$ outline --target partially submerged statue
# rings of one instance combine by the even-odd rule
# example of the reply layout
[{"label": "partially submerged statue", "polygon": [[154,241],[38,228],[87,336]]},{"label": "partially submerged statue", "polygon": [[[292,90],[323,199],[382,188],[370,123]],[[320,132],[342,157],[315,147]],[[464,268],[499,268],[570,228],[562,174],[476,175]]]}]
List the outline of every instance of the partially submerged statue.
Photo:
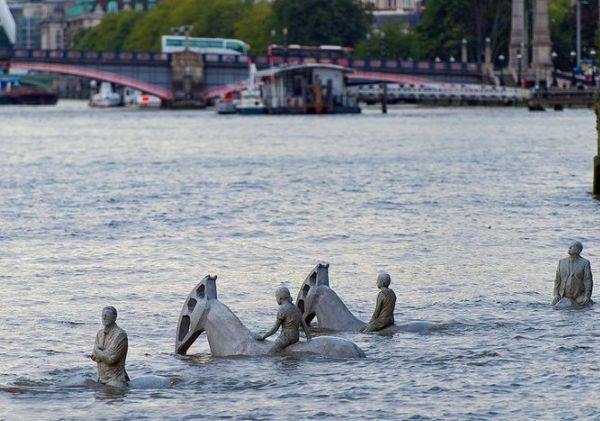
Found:
[{"label": "partially submerged statue", "polygon": [[[328,270],[330,265],[326,263],[319,263],[308,275],[300,288],[296,302],[309,328],[312,321],[316,318],[316,327],[329,330],[358,332],[367,324],[354,316],[334,290],[330,288]],[[393,306],[389,297],[385,306],[385,310],[375,314],[375,320],[381,320],[383,324],[387,325],[391,318],[392,325],[381,329],[386,333],[392,333],[396,331],[419,332],[446,329],[449,325],[442,323],[434,323],[426,321],[413,321],[400,324],[393,324]]]},{"label": "partially submerged statue", "polygon": [[593,282],[590,262],[586,259],[580,256],[583,246],[579,241],[575,241],[570,246],[568,250],[569,257],[560,260],[557,268],[554,286],[554,297],[552,305],[558,307],[582,307],[592,304],[591,295],[592,294]]},{"label": "partially submerged statue", "polygon": [[122,388],[126,387],[130,379],[125,369],[125,364],[128,348],[128,340],[127,333],[116,324],[117,314],[117,310],[111,306],[103,308],[102,315],[102,322],[104,327],[97,332],[93,351],[90,357],[93,361],[97,362],[97,382],[115,387]]},{"label": "partially submerged statue", "polygon": [[272,353],[277,353],[289,346],[299,341],[299,329],[302,328],[306,335],[307,341],[311,341],[311,335],[299,309],[293,304],[290,293],[287,287],[282,286],[277,289],[275,293],[276,300],[279,306],[275,324],[268,332],[263,335],[257,335],[255,339],[262,341],[276,333],[281,325],[281,333],[269,351]]},{"label": "partially submerged statue", "polygon": [[361,328],[361,332],[376,332],[394,324],[394,312],[396,300],[396,296],[393,290],[389,288],[391,281],[390,275],[384,272],[378,273],[377,282],[377,286],[380,290],[378,295],[374,312],[369,322]]},{"label": "partially submerged statue", "polygon": [[[201,333],[206,332],[207,337],[211,352],[215,356],[223,356],[246,355],[250,356],[263,355],[269,355],[273,345],[269,340],[259,341],[251,331],[245,327],[236,315],[224,304],[217,299],[216,277],[208,275],[194,287],[186,299],[181,311],[177,328],[175,350],[179,354],[185,354]],[[300,354],[315,354],[328,357],[344,358],[365,357],[364,352],[356,345],[347,339],[330,336],[318,336],[309,341],[299,341],[284,348],[286,353]]]}]

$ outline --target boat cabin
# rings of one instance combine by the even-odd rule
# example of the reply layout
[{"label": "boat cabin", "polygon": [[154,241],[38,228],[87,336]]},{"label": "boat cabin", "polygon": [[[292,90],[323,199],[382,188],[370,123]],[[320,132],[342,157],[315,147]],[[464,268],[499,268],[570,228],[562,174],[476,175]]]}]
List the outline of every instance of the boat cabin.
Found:
[{"label": "boat cabin", "polygon": [[357,100],[357,96],[347,90],[346,74],[352,70],[341,66],[328,64],[309,63],[305,64],[291,65],[269,69],[259,72],[258,76],[262,82],[262,97],[267,113],[295,113],[306,114],[313,113],[317,114],[328,113],[359,113],[360,109]]}]

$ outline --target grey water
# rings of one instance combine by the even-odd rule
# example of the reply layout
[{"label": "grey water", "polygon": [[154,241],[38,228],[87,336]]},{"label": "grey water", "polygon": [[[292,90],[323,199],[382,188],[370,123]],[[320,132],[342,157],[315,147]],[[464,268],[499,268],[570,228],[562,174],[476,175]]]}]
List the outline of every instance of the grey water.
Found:
[{"label": "grey water", "polygon": [[[410,419],[414,420],[561,419],[600,419],[600,304],[583,311],[553,311],[550,306],[555,268],[573,238],[584,242],[584,255],[600,277],[600,203],[591,197],[592,159],[596,152],[595,119],[591,110],[532,113],[520,108],[395,108],[386,116],[372,109],[352,116],[220,116],[208,111],[168,112],[88,109],[84,103],[63,101],[57,107],[0,107],[0,419]],[[445,326],[433,332],[400,332],[390,336],[343,333],[367,352],[367,359],[342,360],[308,357],[214,358],[203,334],[185,357],[174,355],[175,330],[180,309],[189,291],[205,274],[216,274],[219,299],[230,307],[251,330],[264,333],[276,319],[275,287],[286,284],[294,297],[306,275],[318,261],[330,262],[330,284],[358,317],[368,320],[375,304],[377,271],[388,270],[397,296],[396,321],[425,320]],[[128,372],[133,379],[153,375],[168,380],[167,384],[147,384],[118,393],[92,383],[96,367],[88,358],[105,304],[117,306],[120,324],[129,334]]]}]

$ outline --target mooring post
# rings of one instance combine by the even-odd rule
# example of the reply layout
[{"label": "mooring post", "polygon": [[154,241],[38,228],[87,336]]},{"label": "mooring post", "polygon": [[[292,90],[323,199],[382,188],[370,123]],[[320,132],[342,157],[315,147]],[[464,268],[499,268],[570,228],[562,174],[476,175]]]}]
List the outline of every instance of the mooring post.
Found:
[{"label": "mooring post", "polygon": [[594,104],[595,111],[596,117],[596,128],[597,134],[596,138],[597,142],[597,153],[594,159],[593,187],[593,194],[596,196],[600,196],[600,96],[596,96]]},{"label": "mooring post", "polygon": [[387,83],[381,83],[381,110],[383,114],[387,113]]}]

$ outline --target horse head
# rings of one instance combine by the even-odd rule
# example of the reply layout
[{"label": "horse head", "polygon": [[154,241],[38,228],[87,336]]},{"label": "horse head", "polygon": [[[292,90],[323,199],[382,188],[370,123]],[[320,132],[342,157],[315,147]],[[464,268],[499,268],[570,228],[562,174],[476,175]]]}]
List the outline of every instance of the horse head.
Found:
[{"label": "horse head", "polygon": [[187,297],[180,313],[176,335],[175,351],[179,354],[185,354],[189,348],[204,330],[203,322],[203,318],[209,306],[211,300],[217,300],[217,294],[216,283],[217,275],[213,276],[207,275],[194,287]]},{"label": "horse head", "polygon": [[314,307],[314,300],[318,286],[324,286],[329,287],[329,274],[328,276],[329,263],[318,263],[307,276],[300,289],[295,303],[302,313],[307,324],[309,325],[316,315]]}]

